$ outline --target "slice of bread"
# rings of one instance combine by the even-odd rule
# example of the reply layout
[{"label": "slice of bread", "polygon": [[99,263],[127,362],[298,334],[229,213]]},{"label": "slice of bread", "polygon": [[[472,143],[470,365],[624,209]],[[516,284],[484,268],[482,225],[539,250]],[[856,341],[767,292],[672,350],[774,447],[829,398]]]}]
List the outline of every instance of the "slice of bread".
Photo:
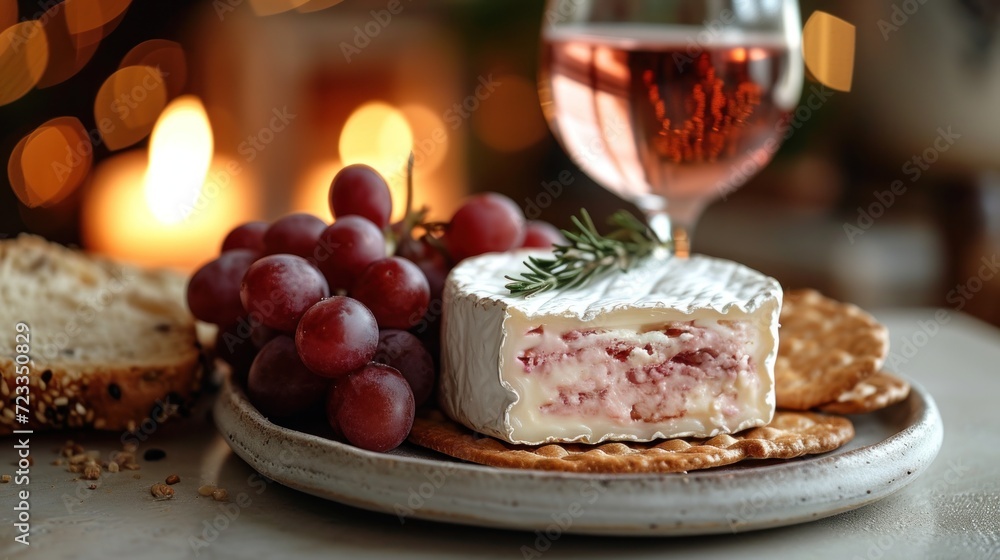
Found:
[{"label": "slice of bread", "polygon": [[[0,435],[19,429],[62,428],[87,428],[135,431],[157,425],[191,398],[199,386],[203,366],[194,321],[186,307],[184,293],[187,280],[173,272],[144,270],[94,257],[27,234],[0,244]],[[27,423],[18,422],[18,388],[17,378],[18,354],[25,337],[17,337],[16,324],[23,322],[28,326],[29,392]]]}]

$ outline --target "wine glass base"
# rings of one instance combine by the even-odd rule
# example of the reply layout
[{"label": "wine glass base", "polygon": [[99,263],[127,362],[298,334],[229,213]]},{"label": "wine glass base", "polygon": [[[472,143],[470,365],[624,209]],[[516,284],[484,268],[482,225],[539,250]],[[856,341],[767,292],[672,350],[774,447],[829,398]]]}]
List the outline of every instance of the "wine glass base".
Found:
[{"label": "wine glass base", "polygon": [[[649,196],[637,201],[638,205],[645,214],[650,228],[661,240],[672,242],[674,255],[681,258],[687,258],[690,254],[691,239],[690,234],[691,228],[687,225],[693,222],[700,213],[702,205],[678,205],[674,213],[668,212],[668,203],[666,199],[656,196]],[[685,222],[683,218],[689,218]]]},{"label": "wine glass base", "polygon": [[674,256],[681,258],[688,258],[690,255],[690,239],[687,230],[684,228],[679,226],[675,226],[672,233]]}]

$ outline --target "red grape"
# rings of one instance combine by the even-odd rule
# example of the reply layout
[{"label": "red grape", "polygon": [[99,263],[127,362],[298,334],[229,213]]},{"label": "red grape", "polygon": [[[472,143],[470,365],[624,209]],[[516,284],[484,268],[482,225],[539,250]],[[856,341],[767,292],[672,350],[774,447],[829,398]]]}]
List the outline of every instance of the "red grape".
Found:
[{"label": "red grape", "polygon": [[313,305],[330,294],[326,281],[318,269],[301,257],[285,254],[265,256],[252,264],[244,276],[239,293],[243,306],[249,314],[265,326],[285,332],[293,332],[303,314]]},{"label": "red grape", "polygon": [[325,229],[317,245],[316,259],[332,290],[342,289],[349,290],[355,280],[372,262],[386,257],[385,238],[381,230],[370,221],[360,216],[349,215],[338,219],[334,224]]},{"label": "red grape", "polygon": [[193,315],[200,320],[219,325],[229,325],[234,323],[245,314],[240,299],[240,283],[246,271],[260,254],[247,249],[234,249],[224,253],[198,270],[190,279],[187,289],[187,303]]},{"label": "red grape", "polygon": [[247,383],[247,394],[253,404],[266,416],[285,417],[300,414],[321,405],[328,391],[330,381],[311,372],[298,357],[294,341],[288,335],[282,335],[267,343],[259,352],[251,367]]},{"label": "red grape", "polygon": [[315,216],[305,213],[297,213],[285,216],[274,222],[267,230],[264,235],[265,253],[270,255],[283,253],[295,255],[308,259],[312,259],[319,237],[326,228],[327,224]]},{"label": "red grape", "polygon": [[541,221],[529,221],[526,226],[525,231],[525,237],[521,247],[526,248],[533,248],[552,249],[554,245],[562,245],[566,243],[566,239],[559,229],[549,223]]},{"label": "red grape", "polygon": [[390,233],[396,240],[395,256],[403,257],[415,262],[419,259],[423,257],[427,248],[422,239],[415,239],[412,235],[412,231],[406,229],[409,224],[402,221],[391,224]]},{"label": "red grape", "polygon": [[415,334],[432,357],[433,363],[440,364],[441,349],[442,319],[440,314],[435,314],[429,313],[426,318],[426,323],[422,323],[412,331]]},{"label": "red grape", "polygon": [[428,282],[429,287],[430,301],[440,301],[442,297],[444,285],[449,271],[442,257],[439,256],[435,257],[427,258],[414,262],[423,273]]},{"label": "red grape", "polygon": [[351,295],[369,308],[374,315],[380,327],[407,329],[419,323],[426,312],[430,301],[430,289],[427,279],[418,267],[408,260],[398,257],[390,257],[372,263],[357,280]]},{"label": "red grape", "polygon": [[417,337],[406,331],[391,329],[385,329],[380,332],[377,350],[372,361],[388,365],[400,371],[409,384],[414,394],[415,405],[419,406],[425,402],[431,394],[434,386],[435,372],[433,361],[430,354]]},{"label": "red grape", "polygon": [[261,348],[273,339],[280,335],[281,332],[266,326],[259,322],[252,325],[250,335],[250,339],[257,348]]},{"label": "red grape", "polygon": [[411,261],[419,267],[427,279],[430,287],[431,299],[439,299],[443,288],[444,282],[450,270],[446,258],[439,249],[432,245],[425,236],[418,240],[404,238],[397,247],[396,256],[402,257]]},{"label": "red grape", "polygon": [[337,391],[337,387],[343,378],[339,378],[331,380],[331,386],[327,396],[326,404],[325,408],[328,421],[335,438],[340,439],[344,439],[344,435],[337,418],[338,413],[343,401],[342,393]]},{"label": "red grape", "polygon": [[378,330],[375,318],[367,308],[356,300],[342,296],[335,296],[315,304],[303,315],[295,335],[296,343],[301,359],[315,373],[329,377],[342,376],[368,363],[374,354],[378,343]]},{"label": "red grape", "polygon": [[392,208],[391,196],[386,181],[377,171],[366,165],[356,164],[343,168],[333,179],[330,190],[330,205],[333,215],[338,219],[347,215],[358,215],[368,219],[382,230],[388,225]]},{"label": "red grape", "polygon": [[388,451],[396,447],[406,439],[412,427],[415,411],[413,393],[404,377],[396,369],[380,364],[370,364],[339,381],[331,396],[331,400],[339,399],[339,406],[334,403],[336,425],[350,443],[363,449],[380,452]]},{"label": "red grape", "polygon": [[[227,329],[229,336],[228,341],[231,347],[235,343],[237,338],[241,341],[249,341],[254,348],[259,349],[281,333],[260,323],[260,319],[259,314],[251,314],[253,315],[240,318],[235,325]],[[220,331],[220,339],[222,335]]]},{"label": "red grape", "polygon": [[449,250],[456,261],[469,257],[491,252],[503,252],[520,246],[525,234],[525,220],[522,210],[508,197],[495,193],[486,193],[472,197],[454,215],[449,226],[447,237]]},{"label": "red grape", "polygon": [[264,235],[270,225],[265,222],[259,221],[245,223],[236,227],[227,235],[222,245],[221,251],[224,252],[234,249],[250,249],[261,254],[265,253]]},{"label": "red grape", "polygon": [[215,355],[230,365],[235,380],[245,381],[247,373],[258,351],[258,347],[253,344],[249,336],[250,327],[245,317],[241,318],[238,322],[220,329],[216,335],[215,348]]}]

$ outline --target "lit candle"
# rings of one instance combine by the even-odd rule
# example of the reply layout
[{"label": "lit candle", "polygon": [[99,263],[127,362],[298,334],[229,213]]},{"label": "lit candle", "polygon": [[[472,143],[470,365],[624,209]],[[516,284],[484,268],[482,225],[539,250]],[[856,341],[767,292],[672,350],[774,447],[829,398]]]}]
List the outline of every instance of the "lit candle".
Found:
[{"label": "lit candle", "polygon": [[168,267],[186,272],[215,257],[227,232],[237,225],[250,219],[256,209],[248,173],[239,162],[213,156],[211,127],[203,107],[196,97],[186,96],[175,99],[164,111],[153,130],[148,154],[137,150],[118,155],[101,164],[94,173],[91,190],[85,198],[82,215],[84,244],[90,250],[124,261],[142,265]]}]

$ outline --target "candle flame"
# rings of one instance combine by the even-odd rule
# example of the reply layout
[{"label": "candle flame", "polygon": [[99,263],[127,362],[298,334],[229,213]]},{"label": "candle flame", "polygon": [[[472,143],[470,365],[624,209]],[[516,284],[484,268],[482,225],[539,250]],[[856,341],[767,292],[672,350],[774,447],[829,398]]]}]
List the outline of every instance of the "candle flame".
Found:
[{"label": "candle flame", "polygon": [[213,154],[213,136],[209,120],[203,105],[197,97],[188,95],[177,98],[166,107],[153,129],[149,150],[149,163],[144,181],[146,202],[155,218],[166,225],[186,220],[194,210],[210,167]]}]

